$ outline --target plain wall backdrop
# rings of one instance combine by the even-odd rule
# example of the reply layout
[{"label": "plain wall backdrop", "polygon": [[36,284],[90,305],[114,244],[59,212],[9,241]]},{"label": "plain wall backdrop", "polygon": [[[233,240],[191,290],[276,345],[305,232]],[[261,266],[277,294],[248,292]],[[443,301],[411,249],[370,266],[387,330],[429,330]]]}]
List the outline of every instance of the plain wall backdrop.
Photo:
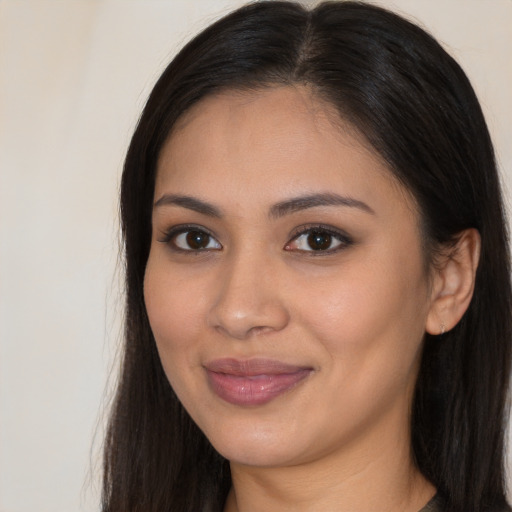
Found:
[{"label": "plain wall backdrop", "polygon": [[[117,267],[119,242],[117,211],[118,186],[124,153],[132,131],[151,86],[177,49],[201,28],[243,1],[235,0],[0,0],[0,512],[65,512],[98,510],[99,455],[102,431],[102,411],[109,374],[115,375],[114,359],[122,314]],[[381,0],[376,2],[413,18],[434,34],[461,63],[479,95],[493,136],[506,189],[512,190],[512,0]]]}]

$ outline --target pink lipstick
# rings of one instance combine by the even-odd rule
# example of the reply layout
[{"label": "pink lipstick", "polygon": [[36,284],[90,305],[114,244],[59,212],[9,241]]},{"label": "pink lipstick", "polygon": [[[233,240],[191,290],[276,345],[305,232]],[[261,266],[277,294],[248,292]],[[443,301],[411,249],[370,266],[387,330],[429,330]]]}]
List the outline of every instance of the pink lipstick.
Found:
[{"label": "pink lipstick", "polygon": [[314,370],[310,367],[296,366],[269,359],[262,359],[240,360],[228,358],[213,361],[205,365],[209,383],[212,390],[222,399],[235,405],[246,406],[262,405],[293,388]]}]

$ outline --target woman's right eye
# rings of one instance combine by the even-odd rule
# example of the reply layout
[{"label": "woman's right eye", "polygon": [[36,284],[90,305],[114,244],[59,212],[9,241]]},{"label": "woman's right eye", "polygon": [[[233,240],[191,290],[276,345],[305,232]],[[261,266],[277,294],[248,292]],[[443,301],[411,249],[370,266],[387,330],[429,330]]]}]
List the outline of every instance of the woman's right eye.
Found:
[{"label": "woman's right eye", "polygon": [[161,241],[172,245],[176,249],[183,251],[188,251],[192,252],[197,251],[203,251],[218,250],[223,249],[221,245],[211,234],[199,229],[182,229],[177,231],[173,230],[165,234],[165,237]]}]

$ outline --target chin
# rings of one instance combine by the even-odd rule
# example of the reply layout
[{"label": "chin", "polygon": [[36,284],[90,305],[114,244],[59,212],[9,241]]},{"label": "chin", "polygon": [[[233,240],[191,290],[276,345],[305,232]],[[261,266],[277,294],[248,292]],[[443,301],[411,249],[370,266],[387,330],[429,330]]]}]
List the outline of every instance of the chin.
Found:
[{"label": "chin", "polygon": [[228,427],[225,423],[212,431],[206,430],[205,433],[213,446],[223,457],[233,463],[250,466],[273,467],[291,465],[300,462],[307,451],[305,448],[308,444],[306,439],[289,429],[285,429],[282,425],[258,424],[254,421],[247,421]]},{"label": "chin", "polygon": [[292,451],[281,443],[277,446],[263,442],[228,442],[214,445],[215,449],[225,458],[231,463],[248,466],[261,467],[280,467],[293,464],[297,457],[297,453],[289,453]]}]

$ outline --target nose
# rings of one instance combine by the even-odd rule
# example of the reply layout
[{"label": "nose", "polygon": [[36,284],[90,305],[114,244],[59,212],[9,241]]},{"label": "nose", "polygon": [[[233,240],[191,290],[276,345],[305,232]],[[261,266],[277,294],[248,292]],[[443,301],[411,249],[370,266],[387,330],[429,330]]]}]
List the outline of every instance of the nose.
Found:
[{"label": "nose", "polygon": [[284,329],[289,322],[289,312],[281,295],[281,288],[276,270],[268,258],[260,257],[239,255],[226,262],[218,280],[218,291],[209,313],[209,324],[217,330],[230,337],[241,340],[247,339],[256,334],[276,332]]}]

